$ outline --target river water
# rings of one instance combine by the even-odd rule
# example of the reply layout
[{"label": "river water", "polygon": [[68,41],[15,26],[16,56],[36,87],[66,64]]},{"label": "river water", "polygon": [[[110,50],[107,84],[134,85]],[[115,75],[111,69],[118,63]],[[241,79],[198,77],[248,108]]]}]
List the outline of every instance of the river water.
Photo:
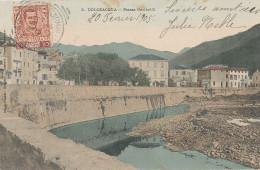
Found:
[{"label": "river water", "polygon": [[116,157],[123,162],[126,162],[139,169],[213,169],[250,169],[246,167],[227,160],[211,158],[196,151],[174,152],[168,150],[164,148],[166,143],[160,136],[156,136],[148,138],[127,136],[126,133],[130,132],[134,126],[140,122],[144,122],[153,119],[161,118],[167,116],[171,116],[184,113],[190,107],[186,105],[178,105],[180,106],[167,107],[155,110],[134,113],[118,116],[83,122],[65,126],[50,130],[50,132],[61,138],[70,139],[77,143],[81,143],[93,149],[104,152],[109,155]]}]

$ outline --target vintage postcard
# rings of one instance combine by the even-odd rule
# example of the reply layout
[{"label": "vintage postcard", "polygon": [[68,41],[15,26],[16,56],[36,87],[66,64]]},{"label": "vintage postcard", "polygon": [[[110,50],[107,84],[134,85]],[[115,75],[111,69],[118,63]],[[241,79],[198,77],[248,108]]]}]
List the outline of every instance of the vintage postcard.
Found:
[{"label": "vintage postcard", "polygon": [[260,0],[254,0],[1,0],[0,5],[0,170],[54,170],[58,169],[73,170],[120,170],[130,169],[153,170],[165,170],[252,169],[260,169]]}]

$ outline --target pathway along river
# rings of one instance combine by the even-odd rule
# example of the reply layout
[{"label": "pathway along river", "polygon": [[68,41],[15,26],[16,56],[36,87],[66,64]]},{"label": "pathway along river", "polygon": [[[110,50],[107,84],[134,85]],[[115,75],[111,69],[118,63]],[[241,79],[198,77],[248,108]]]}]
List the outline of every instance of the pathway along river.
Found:
[{"label": "pathway along river", "polygon": [[140,112],[118,116],[83,122],[57,128],[49,131],[61,138],[70,139],[77,143],[81,143],[93,149],[101,151],[111,156],[115,156],[122,161],[130,164],[139,169],[249,169],[249,168],[227,160],[211,158],[196,151],[173,152],[164,148],[166,143],[160,136],[156,136],[148,138],[127,136],[126,134],[131,131],[134,126],[141,122],[147,121],[151,119],[161,118],[167,116],[171,116],[185,113],[189,106],[185,105],[178,105],[180,106],[167,107],[155,110]]}]

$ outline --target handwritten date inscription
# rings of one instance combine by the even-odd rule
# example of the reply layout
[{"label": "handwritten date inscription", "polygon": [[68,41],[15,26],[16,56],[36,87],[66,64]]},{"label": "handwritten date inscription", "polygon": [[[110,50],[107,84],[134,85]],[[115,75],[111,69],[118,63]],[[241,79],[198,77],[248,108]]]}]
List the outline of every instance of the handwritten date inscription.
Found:
[{"label": "handwritten date inscription", "polygon": [[105,14],[97,13],[93,13],[89,19],[88,17],[88,22],[91,23],[99,21],[104,22],[131,22],[146,23],[150,23],[153,19],[156,16],[154,15],[148,15],[144,13],[140,13],[136,15],[132,14],[131,16],[130,14],[125,16],[115,15],[114,13],[110,12]]}]

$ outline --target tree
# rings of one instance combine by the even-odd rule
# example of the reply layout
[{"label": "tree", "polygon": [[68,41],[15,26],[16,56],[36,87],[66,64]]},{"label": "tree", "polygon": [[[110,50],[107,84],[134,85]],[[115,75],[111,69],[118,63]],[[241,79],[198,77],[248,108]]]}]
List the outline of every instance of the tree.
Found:
[{"label": "tree", "polygon": [[136,68],[130,68],[128,62],[124,60],[119,58],[117,54],[111,54],[99,53],[97,54],[91,54],[83,55],[79,56],[76,60],[72,58],[67,59],[63,64],[58,73],[58,77],[62,79],[69,80],[75,80],[76,83],[79,84],[83,81],[88,81],[92,85],[98,85],[101,81],[102,85],[108,85],[109,81],[117,82],[123,84],[127,84],[127,82],[132,82],[133,85],[144,86],[149,86],[150,82],[148,77],[143,71]]},{"label": "tree", "polygon": [[77,78],[78,73],[77,68],[78,68],[76,62],[73,58],[69,58],[68,60],[67,58],[59,70],[57,76],[62,79],[67,80],[73,80],[78,81]]},{"label": "tree", "polygon": [[142,70],[135,68],[134,67],[135,74],[134,78],[132,80],[132,84],[135,86],[150,86],[150,80],[147,75],[148,74],[145,74]]}]

